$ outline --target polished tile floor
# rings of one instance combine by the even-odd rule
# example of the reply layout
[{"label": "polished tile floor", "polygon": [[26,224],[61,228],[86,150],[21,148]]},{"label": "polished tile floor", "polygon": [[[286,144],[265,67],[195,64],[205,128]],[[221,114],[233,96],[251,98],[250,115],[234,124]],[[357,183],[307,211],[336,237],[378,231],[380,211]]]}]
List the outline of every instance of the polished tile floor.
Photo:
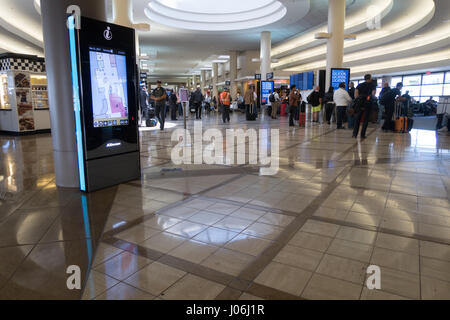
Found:
[{"label": "polished tile floor", "polygon": [[[414,130],[409,134],[384,133],[372,124],[365,141],[352,139],[350,130],[336,130],[328,124],[289,129],[286,117],[279,120],[262,119],[247,123],[241,114],[234,114],[230,124],[223,125],[215,114],[203,119],[204,129],[215,127],[225,132],[226,128],[280,128],[280,170],[276,176],[260,176],[258,166],[177,165],[171,164],[171,134],[181,123],[163,132],[152,130],[141,131],[142,179],[87,195],[74,190],[55,187],[51,135],[43,135],[15,138],[0,136],[0,299],[340,299],[450,299],[450,136],[444,133]],[[68,290],[66,268],[74,264],[81,267],[83,290]],[[381,290],[368,290],[365,284],[368,265],[378,265],[381,270]]]}]

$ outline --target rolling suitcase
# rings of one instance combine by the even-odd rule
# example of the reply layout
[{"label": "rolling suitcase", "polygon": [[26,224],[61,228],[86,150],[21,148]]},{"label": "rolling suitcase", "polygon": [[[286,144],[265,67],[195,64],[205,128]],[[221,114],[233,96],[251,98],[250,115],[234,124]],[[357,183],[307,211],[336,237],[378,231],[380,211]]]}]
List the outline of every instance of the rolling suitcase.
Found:
[{"label": "rolling suitcase", "polygon": [[287,105],[285,104],[281,104],[280,109],[280,114],[281,116],[285,116],[287,115],[286,111]]},{"label": "rolling suitcase", "polygon": [[248,121],[255,121],[257,117],[256,113],[255,112],[255,107],[254,105],[250,105],[248,113],[246,119]]},{"label": "rolling suitcase", "polygon": [[306,125],[306,113],[302,112],[300,112],[299,115],[299,126],[301,127],[305,127]]},{"label": "rolling suitcase", "polygon": [[402,106],[403,106],[402,102],[396,102],[394,112],[395,119],[394,122],[394,131],[400,133],[405,133],[407,132],[407,128],[408,118],[403,116],[402,117],[401,111],[402,113]]}]

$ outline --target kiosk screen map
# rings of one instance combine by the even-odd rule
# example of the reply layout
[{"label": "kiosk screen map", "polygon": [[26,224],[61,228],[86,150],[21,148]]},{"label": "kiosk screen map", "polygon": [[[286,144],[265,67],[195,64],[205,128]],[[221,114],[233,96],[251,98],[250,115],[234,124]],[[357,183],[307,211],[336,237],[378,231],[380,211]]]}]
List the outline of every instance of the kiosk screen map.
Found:
[{"label": "kiosk screen map", "polygon": [[112,50],[101,50],[95,49],[90,51],[91,85],[92,89],[93,117],[94,127],[98,128],[103,127],[119,126],[128,125],[128,103],[127,82],[126,55],[114,54]]}]

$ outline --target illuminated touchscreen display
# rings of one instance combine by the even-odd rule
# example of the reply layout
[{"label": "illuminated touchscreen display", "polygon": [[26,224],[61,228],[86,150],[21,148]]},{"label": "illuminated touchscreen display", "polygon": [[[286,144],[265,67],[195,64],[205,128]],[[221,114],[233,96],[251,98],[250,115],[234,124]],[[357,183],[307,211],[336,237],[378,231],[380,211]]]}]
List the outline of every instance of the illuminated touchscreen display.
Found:
[{"label": "illuminated touchscreen display", "polygon": [[93,122],[95,128],[129,125],[128,104],[127,71],[125,53],[108,49],[90,48],[89,54],[90,60],[92,100]]}]

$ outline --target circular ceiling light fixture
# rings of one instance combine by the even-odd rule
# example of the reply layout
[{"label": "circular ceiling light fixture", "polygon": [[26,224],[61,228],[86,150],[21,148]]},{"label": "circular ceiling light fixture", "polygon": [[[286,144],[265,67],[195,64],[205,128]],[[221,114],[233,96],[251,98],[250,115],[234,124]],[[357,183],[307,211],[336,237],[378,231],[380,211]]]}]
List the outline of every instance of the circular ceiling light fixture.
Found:
[{"label": "circular ceiling light fixture", "polygon": [[280,1],[272,0],[229,0],[225,1],[219,0],[151,0],[145,10],[145,13],[149,19],[155,22],[166,26],[189,30],[204,31],[231,31],[257,28],[277,22],[285,16],[287,12],[286,8]]}]

